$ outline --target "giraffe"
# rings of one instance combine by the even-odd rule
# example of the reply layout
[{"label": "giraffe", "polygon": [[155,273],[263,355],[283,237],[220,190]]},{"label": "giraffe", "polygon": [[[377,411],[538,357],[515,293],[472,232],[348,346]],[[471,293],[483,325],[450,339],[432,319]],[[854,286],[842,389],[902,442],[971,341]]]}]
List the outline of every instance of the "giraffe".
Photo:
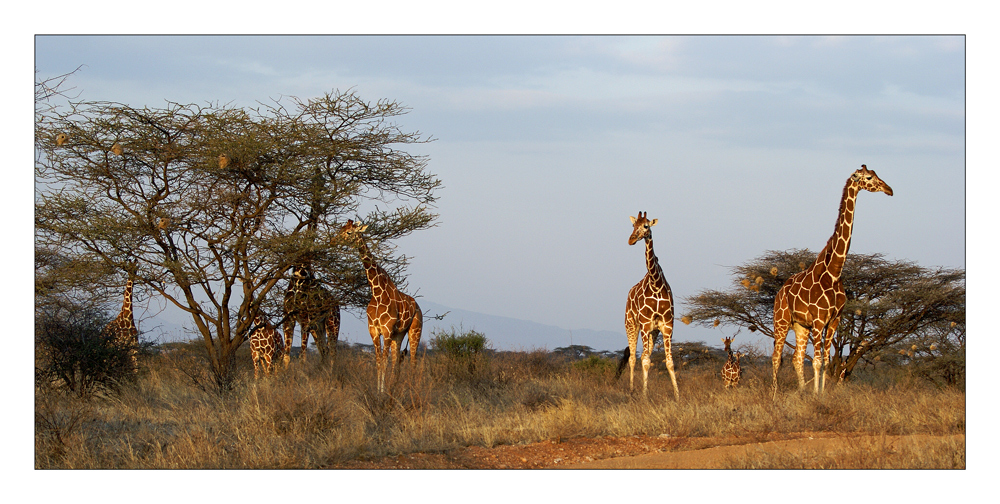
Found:
[{"label": "giraffe", "polygon": [[735,388],[738,384],[742,374],[742,370],[739,362],[741,355],[739,352],[733,352],[730,345],[735,338],[735,334],[732,338],[722,338],[728,358],[721,371],[725,386],[727,389],[731,386]]},{"label": "giraffe", "polygon": [[640,211],[637,217],[630,217],[633,225],[633,231],[628,240],[629,246],[633,245],[641,239],[645,240],[645,252],[647,272],[641,281],[629,290],[626,306],[625,324],[629,347],[627,351],[630,373],[630,389],[634,381],[635,351],[638,335],[642,334],[643,353],[641,359],[643,371],[643,393],[647,393],[648,372],[650,365],[650,358],[657,333],[662,333],[666,365],[673,387],[675,399],[679,401],[679,395],[671,351],[671,340],[673,325],[673,301],[671,291],[653,250],[651,227],[657,224],[658,219],[648,220],[645,213]]},{"label": "giraffe", "polygon": [[856,199],[860,190],[893,194],[891,187],[881,180],[874,171],[863,165],[846,180],[834,233],[811,266],[789,278],[783,285],[776,295],[774,307],[774,330],[775,344],[772,359],[773,370],[772,397],[777,396],[777,376],[787,332],[794,329],[796,342],[793,358],[793,363],[798,379],[800,392],[805,388],[803,364],[806,345],[811,340],[814,350],[812,365],[814,372],[814,393],[822,393],[825,384],[823,367],[828,359],[833,336],[839,324],[840,314],[846,302],[846,295],[840,278],[850,245]]},{"label": "giraffe", "polygon": [[104,327],[104,333],[112,337],[116,344],[122,348],[128,349],[133,371],[138,371],[137,355],[138,337],[138,330],[134,320],[133,311],[133,291],[135,275],[134,265],[128,269],[128,277],[125,284],[122,309],[116,317]]},{"label": "giraffe", "polygon": [[[362,234],[369,226],[358,224],[349,219],[337,235],[357,247],[372,293],[372,298],[367,306],[368,326],[375,350],[378,388],[379,392],[385,391],[386,367],[392,365],[393,376],[397,372],[402,360],[400,353],[403,337],[408,334],[409,340],[411,363],[415,362],[422,330],[422,312],[414,298],[399,291],[390,277],[375,261],[364,241]],[[393,358],[389,363],[390,350]]]},{"label": "giraffe", "polygon": [[312,333],[322,360],[326,360],[328,352],[328,337],[332,342],[332,353],[335,358],[341,318],[340,307],[336,300],[311,273],[308,263],[303,262],[292,266],[292,278],[289,282],[284,299],[284,343],[283,360],[285,365],[289,365],[293,334],[296,323],[300,324],[302,344],[300,358],[304,360],[307,353],[309,333]]},{"label": "giraffe", "polygon": [[258,367],[262,367],[265,377],[274,370],[273,364],[276,364],[277,357],[284,354],[284,345],[281,335],[258,309],[252,323],[252,330],[249,339],[252,358],[254,366],[254,378],[258,379]]}]

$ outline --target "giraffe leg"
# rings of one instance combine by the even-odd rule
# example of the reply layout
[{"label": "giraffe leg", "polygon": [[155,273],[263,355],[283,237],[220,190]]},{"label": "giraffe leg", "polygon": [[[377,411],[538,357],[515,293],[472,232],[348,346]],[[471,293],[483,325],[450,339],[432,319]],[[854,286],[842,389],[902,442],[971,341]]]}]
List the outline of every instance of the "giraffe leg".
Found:
[{"label": "giraffe leg", "polygon": [[286,369],[290,362],[290,353],[292,345],[292,341],[295,324],[294,318],[290,315],[286,315],[286,320],[283,326],[284,336],[283,359],[283,363]]},{"label": "giraffe leg", "polygon": [[[825,359],[824,364],[828,369],[831,359],[831,350],[833,339],[836,335],[837,328],[839,325],[839,316],[832,319],[825,331],[824,351]],[[840,383],[839,379],[834,383]],[[825,379],[824,384],[825,386]]]},{"label": "giraffe leg", "polygon": [[326,319],[326,328],[328,344],[330,347],[332,358],[336,358],[341,319],[339,306],[335,306],[329,317]]},{"label": "giraffe leg", "polygon": [[793,355],[793,364],[798,380],[798,387],[801,392],[805,388],[805,383],[803,370],[804,364],[804,358],[806,347],[810,339],[810,330],[802,325],[795,323],[793,327],[796,337],[796,346]]},{"label": "giraffe leg", "polygon": [[641,357],[641,361],[643,370],[643,393],[645,397],[647,393],[648,371],[651,364],[651,358],[653,342],[655,341],[658,330],[656,329],[652,329],[649,331],[644,331],[642,341],[643,345],[643,349]]},{"label": "giraffe leg", "polygon": [[386,342],[386,346],[385,350],[387,354],[387,359],[390,370],[389,369],[390,383],[394,386],[399,378],[399,371],[401,358],[400,351],[403,335],[390,337]]},{"label": "giraffe leg", "polygon": [[301,343],[300,360],[304,362],[307,356],[308,348],[308,341],[310,332],[313,331],[312,326],[313,321],[307,317],[306,319],[300,320],[301,329]]},{"label": "giraffe leg", "polygon": [[418,306],[417,308],[408,333],[410,353],[410,359],[411,363],[414,363],[416,359],[422,332],[422,313]]},{"label": "giraffe leg", "polygon": [[252,359],[254,367],[254,379],[257,380],[258,378],[258,365],[260,358],[256,350],[252,351]]},{"label": "giraffe leg", "polygon": [[673,320],[661,322],[660,327],[660,331],[663,336],[665,355],[665,364],[672,383],[676,402],[679,401],[679,390],[677,384],[674,366],[672,358],[671,343],[673,324]]},{"label": "giraffe leg", "polygon": [[314,323],[314,327],[313,336],[322,362],[326,362],[328,353],[327,342],[327,337],[326,330],[328,317]]},{"label": "giraffe leg", "polygon": [[637,344],[638,334],[638,329],[634,322],[627,320],[626,323],[626,328],[628,343],[629,354],[628,357],[628,363],[630,371],[630,390],[634,390],[634,368],[636,359],[635,356],[635,352]]},{"label": "giraffe leg", "polygon": [[774,348],[772,358],[772,365],[773,369],[772,376],[772,397],[776,399],[777,393],[777,376],[781,364],[783,351],[789,328],[788,322],[776,316],[774,324]]},{"label": "giraffe leg", "polygon": [[825,369],[828,358],[828,345],[826,341],[831,338],[826,337],[824,324],[817,322],[814,326],[812,333],[814,336],[813,342],[814,354],[813,364],[814,376],[814,393],[821,394],[825,387]]},{"label": "giraffe leg", "polygon": [[371,321],[369,324],[369,331],[373,341],[374,350],[376,361],[376,376],[377,386],[379,393],[384,392],[384,381],[385,367],[383,351],[383,347],[379,330]]}]

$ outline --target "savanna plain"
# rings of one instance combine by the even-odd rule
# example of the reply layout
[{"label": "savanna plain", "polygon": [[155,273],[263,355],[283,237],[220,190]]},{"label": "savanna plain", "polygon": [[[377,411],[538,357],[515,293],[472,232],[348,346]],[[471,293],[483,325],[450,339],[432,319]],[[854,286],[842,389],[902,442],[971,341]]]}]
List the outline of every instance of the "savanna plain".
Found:
[{"label": "savanna plain", "polygon": [[[480,346],[451,349],[444,342],[468,336],[454,333],[436,335],[430,350],[421,349],[415,362],[405,359],[387,394],[376,391],[374,356],[361,346],[340,345],[335,356],[324,361],[311,351],[305,360],[294,354],[288,367],[279,366],[276,374],[255,380],[248,348],[237,353],[232,380],[221,388],[209,374],[201,342],[147,345],[141,355],[139,373],[128,379],[110,380],[81,394],[50,380],[35,380],[35,469],[248,469],[252,468],[355,469],[506,469],[621,466],[598,464],[630,457],[704,454],[697,468],[965,469],[965,386],[942,386],[902,368],[887,366],[858,370],[849,382],[831,385],[818,397],[810,385],[800,394],[789,358],[781,365],[778,396],[772,399],[770,355],[746,347],[740,386],[726,390],[719,372],[725,355],[698,343],[674,344],[680,400],[674,400],[661,349],[654,357],[647,396],[642,393],[641,366],[637,364],[636,387],[630,391],[628,368],[617,377],[618,357],[574,348],[499,353]],[[835,444],[809,445],[809,439],[833,440]],[[655,459],[644,467],[657,468]]]}]

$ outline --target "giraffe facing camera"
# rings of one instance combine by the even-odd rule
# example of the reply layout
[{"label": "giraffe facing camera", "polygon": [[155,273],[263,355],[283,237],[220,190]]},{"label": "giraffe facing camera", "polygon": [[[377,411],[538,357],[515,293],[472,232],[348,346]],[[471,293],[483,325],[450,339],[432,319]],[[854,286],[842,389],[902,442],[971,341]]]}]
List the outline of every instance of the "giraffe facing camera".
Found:
[{"label": "giraffe facing camera", "polygon": [[733,352],[731,348],[731,343],[735,340],[735,336],[727,338],[722,338],[724,345],[724,349],[728,356],[728,358],[721,371],[722,376],[725,388],[736,387],[738,384],[742,375],[742,371],[739,360],[741,356],[741,352]]},{"label": "giraffe facing camera", "polygon": [[643,393],[647,395],[648,372],[651,362],[651,354],[657,334],[662,334],[666,365],[673,387],[675,400],[679,400],[679,394],[671,351],[671,341],[673,325],[673,304],[672,293],[653,250],[651,227],[656,225],[658,219],[648,220],[647,214],[640,211],[636,217],[629,216],[634,228],[628,240],[630,246],[641,240],[645,240],[645,252],[647,272],[641,281],[632,287],[628,294],[626,305],[625,324],[628,341],[627,355],[630,372],[630,389],[634,387],[635,351],[638,339],[641,333],[643,349],[641,359],[643,371]]}]

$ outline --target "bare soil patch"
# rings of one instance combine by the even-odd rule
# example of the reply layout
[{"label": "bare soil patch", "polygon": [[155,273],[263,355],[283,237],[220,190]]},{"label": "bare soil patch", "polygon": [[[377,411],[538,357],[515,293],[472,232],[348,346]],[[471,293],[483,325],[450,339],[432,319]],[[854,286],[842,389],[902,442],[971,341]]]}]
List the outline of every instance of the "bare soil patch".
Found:
[{"label": "bare soil patch", "polygon": [[964,435],[941,436],[925,435],[893,436],[851,436],[833,433],[798,433],[788,434],[772,433],[753,437],[696,437],[692,438],[647,436],[580,438],[545,441],[520,445],[505,445],[488,448],[472,446],[436,453],[414,453],[367,460],[353,460],[326,467],[344,469],[526,469],[549,468],[584,469],[712,469],[723,468],[726,459],[752,451],[800,454],[810,451],[831,452],[855,446],[864,438],[891,444],[919,443],[923,440],[951,437],[964,441]]}]

